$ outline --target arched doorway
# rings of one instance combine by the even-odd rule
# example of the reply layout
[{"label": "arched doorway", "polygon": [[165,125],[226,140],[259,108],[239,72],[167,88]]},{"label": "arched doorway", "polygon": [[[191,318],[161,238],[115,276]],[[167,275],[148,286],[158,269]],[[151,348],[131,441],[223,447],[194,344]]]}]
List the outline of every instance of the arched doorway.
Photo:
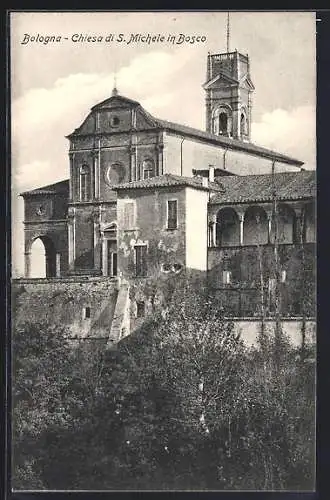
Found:
[{"label": "arched doorway", "polygon": [[42,278],[55,277],[59,272],[59,260],[57,257],[55,247],[53,242],[48,236],[40,236],[34,239],[30,247],[30,253],[25,257],[29,259],[29,277],[34,278]]},{"label": "arched doorway", "polygon": [[244,215],[244,221],[243,240],[245,245],[263,245],[268,243],[268,223],[267,216],[265,211],[262,207],[256,206],[248,207]]},{"label": "arched doorway", "polygon": [[237,214],[235,210],[229,207],[225,207],[227,208],[220,209],[217,214],[216,233],[216,240],[217,246],[238,246],[240,243],[240,232],[239,219]]}]

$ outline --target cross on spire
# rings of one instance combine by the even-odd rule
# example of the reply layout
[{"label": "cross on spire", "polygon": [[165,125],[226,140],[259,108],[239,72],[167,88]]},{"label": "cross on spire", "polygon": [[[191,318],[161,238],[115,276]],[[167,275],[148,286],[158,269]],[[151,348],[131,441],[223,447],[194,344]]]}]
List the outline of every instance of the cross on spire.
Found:
[{"label": "cross on spire", "polygon": [[114,96],[118,95],[117,84],[117,76],[115,71],[114,76],[114,84],[112,92],[112,96]]}]

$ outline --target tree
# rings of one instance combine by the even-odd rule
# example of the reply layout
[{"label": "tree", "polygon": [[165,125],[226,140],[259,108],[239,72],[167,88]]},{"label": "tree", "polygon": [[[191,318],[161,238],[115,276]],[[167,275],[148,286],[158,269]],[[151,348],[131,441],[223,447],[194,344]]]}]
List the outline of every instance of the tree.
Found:
[{"label": "tree", "polygon": [[22,325],[15,330],[14,341],[15,362],[14,399],[15,436],[14,441],[15,487],[29,488],[33,486],[50,489],[149,489],[156,490],[227,489],[313,489],[314,405],[314,373],[312,363],[295,363],[295,352],[283,337],[281,344],[266,335],[261,349],[248,350],[235,332],[232,324],[225,320],[203,282],[190,280],[182,274],[177,278],[166,307],[146,318],[139,331],[125,338],[113,349],[105,350],[103,345],[82,340],[73,344],[64,330],[55,331],[48,325]]}]

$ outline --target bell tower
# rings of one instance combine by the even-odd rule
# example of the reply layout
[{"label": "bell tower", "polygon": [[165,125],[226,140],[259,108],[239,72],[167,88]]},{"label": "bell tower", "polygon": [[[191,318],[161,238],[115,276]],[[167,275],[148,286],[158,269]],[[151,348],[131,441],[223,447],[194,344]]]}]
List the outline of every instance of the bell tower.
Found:
[{"label": "bell tower", "polygon": [[216,135],[221,135],[246,142],[250,141],[252,102],[251,95],[254,90],[254,86],[250,77],[250,70],[249,57],[237,51],[230,52],[229,45],[229,13],[227,19],[227,53],[212,54],[208,53],[207,60],[207,65],[206,82],[203,86],[206,93],[206,130]]}]

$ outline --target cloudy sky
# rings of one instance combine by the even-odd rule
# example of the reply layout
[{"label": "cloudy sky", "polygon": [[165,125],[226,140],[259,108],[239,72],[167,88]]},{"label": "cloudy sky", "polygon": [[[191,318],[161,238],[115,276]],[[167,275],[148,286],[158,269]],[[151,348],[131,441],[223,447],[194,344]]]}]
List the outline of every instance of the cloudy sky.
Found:
[{"label": "cloudy sky", "polygon": [[[68,178],[68,140],[64,137],[80,125],[92,106],[110,96],[116,72],[117,86],[121,94],[139,101],[149,112],[158,117],[204,129],[204,92],[201,86],[205,81],[207,52],[226,52],[226,12],[160,12],[148,13],[82,12],[64,13],[36,12],[11,13],[11,113],[12,121],[13,273],[20,276],[23,272],[23,202],[17,195],[23,191]],[[308,12],[259,12],[230,12],[230,49],[250,54],[251,76],[256,89],[253,96],[252,141],[305,161],[307,168],[315,168],[315,116],[316,94],[315,43],[315,14]],[[128,43],[131,34],[162,35],[166,40],[149,44],[141,42]],[[199,36],[206,41],[178,44],[167,41],[169,35],[174,35],[176,41],[181,33],[190,38]],[[42,37],[51,36],[61,37],[61,41],[45,44],[37,41],[21,42],[38,35]],[[101,42],[73,42],[72,35],[103,37]],[[111,33],[116,40],[121,32],[126,42],[104,41]]]}]

